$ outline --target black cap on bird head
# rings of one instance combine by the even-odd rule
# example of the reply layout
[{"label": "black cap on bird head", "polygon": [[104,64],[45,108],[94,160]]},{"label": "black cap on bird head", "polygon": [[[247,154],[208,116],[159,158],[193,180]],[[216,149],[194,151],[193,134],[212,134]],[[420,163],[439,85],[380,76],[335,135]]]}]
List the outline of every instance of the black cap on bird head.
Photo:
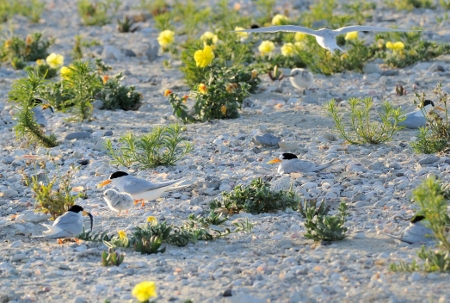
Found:
[{"label": "black cap on bird head", "polygon": [[280,158],[280,159],[285,160],[295,159],[299,158],[294,154],[290,153],[282,153],[281,157]]},{"label": "black cap on bird head", "polygon": [[128,173],[121,171],[117,171],[113,173],[112,173],[109,178],[110,179],[118,178],[123,176],[127,176],[128,174]]},{"label": "black cap on bird head", "polygon": [[74,205],[72,206],[67,210],[75,213],[78,213],[84,211],[83,207],[82,207],[78,205]]},{"label": "black cap on bird head", "polygon": [[429,100],[424,100],[423,104],[423,108],[424,107],[428,105],[431,105],[433,108],[435,106],[433,101]]}]

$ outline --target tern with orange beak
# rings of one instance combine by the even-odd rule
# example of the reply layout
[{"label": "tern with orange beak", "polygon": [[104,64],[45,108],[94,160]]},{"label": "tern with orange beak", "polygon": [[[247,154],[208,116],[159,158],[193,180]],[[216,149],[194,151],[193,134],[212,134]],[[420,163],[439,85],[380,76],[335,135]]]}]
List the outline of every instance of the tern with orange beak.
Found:
[{"label": "tern with orange beak", "polygon": [[318,165],[314,162],[305,160],[301,160],[295,155],[291,153],[282,153],[279,157],[272,160],[266,163],[271,164],[280,163],[278,169],[278,173],[281,174],[298,173],[317,172],[326,168],[330,166],[336,159],[334,159],[322,165]]},{"label": "tern with orange beak", "polygon": [[425,100],[421,106],[420,104],[418,109],[412,112],[408,113],[403,116],[405,120],[398,123],[399,126],[405,126],[406,128],[415,129],[426,126],[427,122],[426,115],[436,109],[445,112],[445,109],[439,106],[435,106],[434,104],[435,103],[430,100]]},{"label": "tern with orange beak", "polygon": [[168,192],[178,190],[186,187],[190,185],[173,186],[175,184],[184,181],[184,179],[173,180],[159,183],[153,183],[149,181],[132,176],[125,172],[121,171],[117,171],[112,173],[109,178],[98,185],[100,187],[110,184],[116,187],[121,192],[128,193],[135,200],[135,204],[141,202],[144,207],[144,201],[151,201],[156,199],[160,197],[164,192]]}]

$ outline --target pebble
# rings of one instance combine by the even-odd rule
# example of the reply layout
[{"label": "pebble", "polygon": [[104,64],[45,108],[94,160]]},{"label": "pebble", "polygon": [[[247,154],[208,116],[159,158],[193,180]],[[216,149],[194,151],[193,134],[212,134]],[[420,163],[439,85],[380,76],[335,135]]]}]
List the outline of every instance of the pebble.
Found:
[{"label": "pebble", "polygon": [[271,134],[265,134],[261,135],[257,135],[253,137],[253,142],[259,145],[266,146],[277,146],[280,141],[280,138]]},{"label": "pebble", "polygon": [[79,131],[81,132],[76,132],[70,133],[65,136],[65,140],[81,139],[85,139],[93,137],[91,132]]}]

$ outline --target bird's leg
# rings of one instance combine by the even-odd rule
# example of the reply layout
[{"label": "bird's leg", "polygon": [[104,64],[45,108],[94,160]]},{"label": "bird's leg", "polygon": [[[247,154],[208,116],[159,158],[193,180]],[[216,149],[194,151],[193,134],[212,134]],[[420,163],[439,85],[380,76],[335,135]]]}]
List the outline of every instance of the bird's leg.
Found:
[{"label": "bird's leg", "polygon": [[134,200],[134,203],[135,205],[141,202],[143,202],[143,199],[139,199],[141,200]]},{"label": "bird's leg", "polygon": [[80,239],[76,238],[75,237],[75,241],[77,244],[81,244],[82,243]]},{"label": "bird's leg", "polygon": [[117,216],[120,216],[121,212],[122,211],[119,211]]},{"label": "bird's leg", "polygon": [[59,239],[57,239],[57,243],[60,245],[62,245],[64,243],[63,240]]},{"label": "bird's leg", "polygon": [[144,208],[145,206],[144,201],[142,198],[141,204],[141,208]]},{"label": "bird's leg", "polygon": [[125,212],[125,214],[128,214],[128,210],[129,212],[128,208]]}]

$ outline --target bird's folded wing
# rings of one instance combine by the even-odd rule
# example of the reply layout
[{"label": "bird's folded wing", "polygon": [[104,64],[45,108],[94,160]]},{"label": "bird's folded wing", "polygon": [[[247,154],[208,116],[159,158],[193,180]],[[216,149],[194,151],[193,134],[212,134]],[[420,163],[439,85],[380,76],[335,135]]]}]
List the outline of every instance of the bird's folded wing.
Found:
[{"label": "bird's folded wing", "polygon": [[285,32],[301,32],[306,34],[315,35],[317,34],[317,31],[304,27],[292,25],[284,25],[282,26],[275,26],[259,28],[252,29],[238,30],[235,32],[240,32],[261,33],[266,33]]},{"label": "bird's folded wing", "polygon": [[338,34],[343,34],[356,31],[365,31],[384,32],[403,32],[420,31],[418,30],[409,30],[390,28],[379,27],[369,26],[362,26],[357,25],[353,26],[349,26],[333,30],[335,32],[340,33]]}]

